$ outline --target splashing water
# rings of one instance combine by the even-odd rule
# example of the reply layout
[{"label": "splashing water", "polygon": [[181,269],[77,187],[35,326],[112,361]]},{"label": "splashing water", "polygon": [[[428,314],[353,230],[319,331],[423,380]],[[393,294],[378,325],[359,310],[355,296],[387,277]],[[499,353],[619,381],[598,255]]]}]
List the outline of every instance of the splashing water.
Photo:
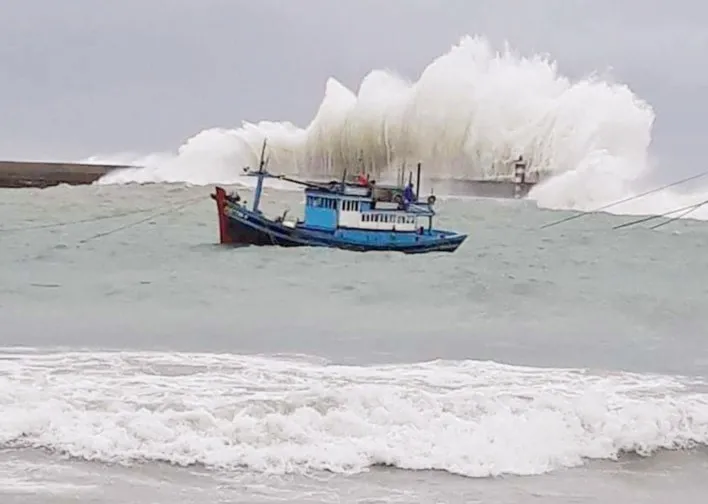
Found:
[{"label": "splashing water", "polygon": [[[235,130],[217,128],[202,131],[185,142],[175,154],[155,154],[145,157],[118,157],[121,163],[131,163],[143,167],[112,173],[102,179],[102,183],[148,182],[240,183],[243,166],[256,167],[264,138],[268,140],[269,168],[277,172],[315,176],[340,175],[345,166],[350,172],[364,169],[379,179],[394,178],[403,163],[410,167],[420,161],[425,166],[424,177],[479,179],[512,177],[513,161],[521,154],[529,163],[530,176],[541,175],[547,182],[538,185],[529,196],[544,207],[586,210],[631,195],[638,179],[648,172],[648,156],[654,113],[651,107],[632,93],[629,87],[592,77],[574,82],[558,74],[556,63],[542,56],[523,57],[506,48],[496,52],[485,38],[468,36],[425,68],[415,83],[387,71],[374,70],[363,79],[357,95],[332,78],[328,80],[323,100],[312,122],[304,130],[288,122],[245,123]],[[630,213],[675,209],[679,197],[674,195],[631,207]]]},{"label": "splashing water", "polygon": [[614,460],[626,452],[649,456],[660,450],[676,450],[704,446],[708,440],[708,398],[703,381],[684,378],[620,373],[593,375],[583,370],[527,368],[474,361],[446,361],[373,367],[337,366],[298,360],[248,356],[168,353],[21,353],[3,353],[0,362],[0,449],[33,448],[68,454],[78,458],[116,463],[160,461],[181,465],[203,464],[209,468],[245,468],[251,471],[280,474],[319,471],[355,474],[382,463],[402,469],[439,470],[475,478],[502,474],[533,475],[580,465],[589,459]]}]

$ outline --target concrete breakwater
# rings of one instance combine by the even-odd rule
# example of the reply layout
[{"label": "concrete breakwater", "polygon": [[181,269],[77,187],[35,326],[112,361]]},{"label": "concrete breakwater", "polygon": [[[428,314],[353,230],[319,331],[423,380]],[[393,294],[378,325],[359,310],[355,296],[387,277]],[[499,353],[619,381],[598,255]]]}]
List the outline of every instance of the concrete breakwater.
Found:
[{"label": "concrete breakwater", "polygon": [[[91,184],[115,169],[136,168],[135,166],[79,163],[10,161],[0,161],[0,188],[42,188],[54,186],[61,184],[78,185],[86,185]],[[519,180],[478,180],[456,179],[429,179],[438,191],[442,190],[443,194],[501,198],[514,198],[525,197],[536,182],[528,181],[523,177]]]},{"label": "concrete breakwater", "polygon": [[129,168],[129,166],[80,163],[45,162],[11,161],[0,161],[0,188],[43,188],[61,184],[80,185],[85,185],[93,183],[106,174],[115,169]]}]

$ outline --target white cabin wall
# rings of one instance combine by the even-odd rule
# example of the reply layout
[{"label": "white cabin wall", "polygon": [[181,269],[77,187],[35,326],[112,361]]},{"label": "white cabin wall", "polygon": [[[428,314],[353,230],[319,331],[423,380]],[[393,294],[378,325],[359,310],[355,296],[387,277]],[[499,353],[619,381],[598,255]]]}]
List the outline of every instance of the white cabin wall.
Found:
[{"label": "white cabin wall", "polygon": [[[418,218],[406,214],[402,212],[382,212],[370,211],[362,213],[357,211],[348,211],[340,210],[339,219],[339,226],[358,229],[369,230],[391,230],[404,231],[415,231],[419,226],[417,223]],[[373,215],[389,215],[395,218],[395,222],[389,222],[370,220],[365,220],[365,215],[373,217]],[[399,222],[399,216],[407,221],[405,222]]]}]

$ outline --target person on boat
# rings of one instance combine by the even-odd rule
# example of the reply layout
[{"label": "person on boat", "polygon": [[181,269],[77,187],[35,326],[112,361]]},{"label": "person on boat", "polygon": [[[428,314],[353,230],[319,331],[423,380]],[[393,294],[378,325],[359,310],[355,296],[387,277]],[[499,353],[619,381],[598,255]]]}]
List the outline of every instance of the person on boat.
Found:
[{"label": "person on boat", "polygon": [[357,182],[358,184],[363,186],[367,186],[369,182],[369,177],[362,172],[362,173],[359,174],[357,178]]},{"label": "person on boat", "polygon": [[412,182],[409,182],[405,188],[403,193],[404,199],[404,203],[407,205],[414,201],[415,196],[414,191],[414,187]]}]

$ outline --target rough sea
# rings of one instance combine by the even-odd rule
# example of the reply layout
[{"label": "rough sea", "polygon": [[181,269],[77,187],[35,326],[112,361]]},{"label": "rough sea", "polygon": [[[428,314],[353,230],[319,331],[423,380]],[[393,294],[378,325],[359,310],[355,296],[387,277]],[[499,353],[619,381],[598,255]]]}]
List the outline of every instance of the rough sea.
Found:
[{"label": "rough sea", "polygon": [[[439,198],[440,225],[470,233],[457,253],[414,256],[315,249],[252,248],[237,250],[217,247],[216,213],[207,187],[151,183],[147,185],[60,187],[44,190],[0,190],[0,503],[375,503],[703,503],[708,489],[708,253],[708,223],[685,219],[651,231],[646,224],[613,231],[611,226],[637,218],[597,213],[544,229],[540,226],[571,214],[539,209],[533,201]],[[266,211],[298,210],[302,194],[268,189],[264,201]],[[145,213],[77,223],[143,208]],[[150,219],[146,218],[189,200],[193,204]]]}]

